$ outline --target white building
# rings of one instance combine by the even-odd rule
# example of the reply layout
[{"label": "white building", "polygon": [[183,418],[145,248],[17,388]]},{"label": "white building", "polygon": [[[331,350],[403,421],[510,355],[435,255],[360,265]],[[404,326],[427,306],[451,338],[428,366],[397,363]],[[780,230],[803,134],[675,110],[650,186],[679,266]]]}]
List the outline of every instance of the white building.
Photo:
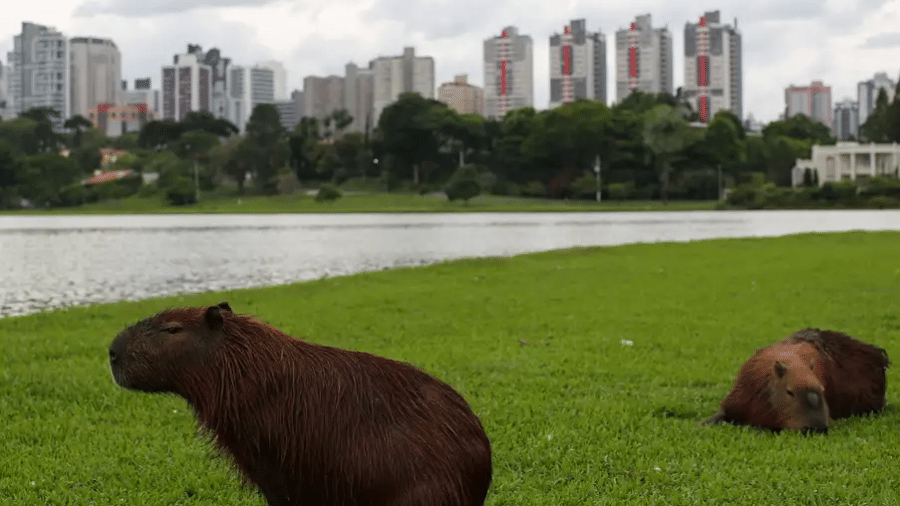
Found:
[{"label": "white building", "polygon": [[273,89],[273,100],[278,101],[288,100],[290,98],[287,91],[287,75],[285,67],[281,62],[274,60],[269,60],[258,63],[256,67],[266,68],[272,71]]},{"label": "white building", "polygon": [[667,27],[653,29],[650,14],[637,16],[628,29],[621,29],[616,32],[616,101],[622,101],[634,90],[650,93],[658,93],[662,92],[673,94],[673,60],[672,37]]},{"label": "white building", "polygon": [[125,105],[133,105],[146,104],[148,111],[152,114],[153,118],[161,118],[161,97],[159,89],[153,89],[151,83],[151,78],[139,78],[134,80],[134,88],[130,89],[124,88],[122,92],[122,103]]},{"label": "white building", "polygon": [[370,132],[375,128],[374,113],[374,73],[371,69],[359,68],[355,63],[348,63],[345,67],[345,74],[343,85],[343,93],[344,107],[353,118],[353,121],[346,131]]},{"label": "white building", "polygon": [[70,47],[71,83],[71,109],[72,115],[78,114],[86,118],[89,112],[96,108],[97,104],[105,103],[110,104],[120,104],[120,99],[122,67],[121,54],[114,42],[110,39],[91,37],[74,37],[69,40]]},{"label": "white building", "polygon": [[797,186],[802,184],[804,172],[807,168],[817,173],[819,184],[844,180],[854,181],[868,177],[883,176],[896,176],[900,167],[900,144],[860,144],[856,142],[838,142],[835,146],[812,145],[811,159],[798,159],[792,171],[792,185]]},{"label": "white building", "polygon": [[684,32],[685,58],[683,96],[697,113],[700,113],[701,121],[708,122],[720,110],[730,110],[739,118],[743,118],[742,59],[742,37],[737,28],[737,19],[733,26],[721,23],[719,11],[705,12],[698,23],[686,23]]},{"label": "white building", "polygon": [[210,111],[211,105],[211,68],[198,60],[197,54],[174,55],[174,65],[162,66],[162,118],[181,121],[188,112],[201,110]]},{"label": "white building", "polygon": [[306,117],[321,119],[331,115],[334,111],[345,108],[345,78],[335,75],[325,77],[315,76],[306,76],[304,80],[303,101],[303,110]]},{"label": "white building", "polygon": [[844,140],[855,139],[858,137],[859,115],[859,103],[849,98],[845,98],[844,100],[835,104],[834,113],[834,121],[833,130],[835,135],[838,140]]},{"label": "white building", "polygon": [[600,32],[587,32],[585,19],[576,19],[564,27],[562,34],[556,33],[549,38],[550,99],[549,104],[551,108],[580,99],[596,100],[607,103],[606,36]]},{"label": "white building", "polygon": [[870,80],[859,82],[857,91],[858,95],[859,111],[859,126],[864,124],[875,107],[878,95],[880,90],[885,90],[887,99],[889,103],[893,100],[895,92],[896,84],[885,72],[878,72]]},{"label": "white building", "polygon": [[508,111],[520,108],[534,106],[533,51],[533,42],[530,36],[519,34],[518,29],[512,26],[506,26],[500,35],[486,39],[484,43],[484,115],[490,118],[502,118]]},{"label": "white building", "polygon": [[11,102],[12,98],[8,88],[9,76],[12,70],[10,66],[0,64],[0,119],[9,119],[10,112],[12,108],[12,104]]},{"label": "white building", "polygon": [[254,108],[260,104],[274,104],[274,73],[271,68],[256,65],[251,67],[232,65],[229,70],[229,115],[226,119],[230,121],[243,132],[252,114]]},{"label": "white building", "polygon": [[22,22],[22,33],[14,36],[13,51],[8,53],[8,62],[12,68],[8,83],[10,93],[12,97],[10,115],[17,115],[32,108],[41,107],[50,108],[60,113],[60,117],[53,120],[55,129],[61,129],[63,122],[71,116],[71,102],[70,87],[71,83],[69,42],[66,36],[54,28],[35,24],[28,22]]},{"label": "white building", "polygon": [[392,57],[378,57],[369,64],[374,73],[373,94],[374,120],[376,125],[382,111],[396,100],[402,93],[415,92],[426,98],[435,99],[435,66],[433,57],[416,57],[414,47],[406,47],[402,56]]}]

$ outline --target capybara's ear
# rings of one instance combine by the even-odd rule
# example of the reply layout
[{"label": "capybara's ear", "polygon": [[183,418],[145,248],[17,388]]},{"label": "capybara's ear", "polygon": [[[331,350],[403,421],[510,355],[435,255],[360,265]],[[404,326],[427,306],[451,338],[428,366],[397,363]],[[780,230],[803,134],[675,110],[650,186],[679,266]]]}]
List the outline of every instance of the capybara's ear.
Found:
[{"label": "capybara's ear", "polygon": [[809,364],[809,366],[810,370],[814,370],[815,362],[814,360],[811,360]]},{"label": "capybara's ear", "polygon": [[780,362],[776,361],[774,365],[774,370],[776,374],[779,378],[783,377],[787,371],[787,367],[783,364]]},{"label": "capybara's ear", "polygon": [[224,325],[224,321],[221,310],[220,306],[210,306],[206,311],[204,317],[206,323],[209,329],[213,330],[217,330],[221,329]]},{"label": "capybara's ear", "polygon": [[217,304],[217,305],[221,310],[226,311],[230,313],[234,313],[230,305],[227,301],[223,301]]}]

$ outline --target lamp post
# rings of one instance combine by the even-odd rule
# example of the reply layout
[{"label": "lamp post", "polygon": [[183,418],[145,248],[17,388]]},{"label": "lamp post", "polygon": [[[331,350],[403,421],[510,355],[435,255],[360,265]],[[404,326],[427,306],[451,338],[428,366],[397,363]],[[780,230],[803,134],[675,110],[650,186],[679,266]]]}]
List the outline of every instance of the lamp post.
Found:
[{"label": "lamp post", "polygon": [[596,200],[598,203],[601,202],[601,177],[600,175],[601,171],[600,158],[598,154],[595,163],[594,169],[596,176]]}]

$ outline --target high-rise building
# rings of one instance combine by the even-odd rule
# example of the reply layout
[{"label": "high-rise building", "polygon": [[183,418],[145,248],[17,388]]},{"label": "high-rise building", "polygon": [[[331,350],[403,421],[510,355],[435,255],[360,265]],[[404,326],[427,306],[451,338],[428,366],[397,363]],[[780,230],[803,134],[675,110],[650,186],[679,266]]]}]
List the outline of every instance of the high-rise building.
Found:
[{"label": "high-rise building", "polygon": [[351,125],[346,129],[347,131],[370,132],[374,129],[374,72],[367,68],[359,68],[355,63],[349,63],[345,66],[344,89],[344,107],[353,118]]},{"label": "high-rise building", "polygon": [[834,113],[834,121],[833,130],[838,140],[849,140],[858,138],[859,114],[859,103],[849,98],[845,98],[844,100],[835,104]]},{"label": "high-rise building", "polygon": [[304,77],[303,104],[303,110],[306,117],[322,119],[330,115],[337,110],[345,108],[344,78],[334,75],[324,77],[310,76]]},{"label": "high-rise building", "polygon": [[294,90],[291,94],[291,98],[287,100],[276,100],[274,104],[278,113],[282,125],[288,132],[292,132],[303,116],[302,105],[302,100],[303,92],[299,90]]},{"label": "high-rise building", "polygon": [[739,118],[743,118],[742,59],[742,37],[737,28],[737,19],[733,26],[721,23],[719,11],[708,11],[700,19],[698,23],[686,23],[684,34],[685,60],[683,96],[700,115],[701,121],[707,122],[720,110],[730,110]]},{"label": "high-rise building", "polygon": [[549,107],[554,107],[580,99],[596,100],[607,103],[606,36],[600,32],[587,32],[585,19],[576,19],[564,27],[562,34],[556,33],[550,36],[549,66],[550,72],[550,96]]},{"label": "high-rise building", "polygon": [[374,74],[373,96],[374,108],[374,120],[376,124],[384,108],[396,101],[402,93],[413,92],[417,93],[425,98],[435,99],[435,68],[434,59],[429,56],[415,56],[415,48],[406,46],[402,56],[390,57],[378,57],[369,64]]},{"label": "high-rise building", "polygon": [[454,76],[454,81],[441,84],[438,90],[438,100],[446,104],[460,114],[475,114],[482,115],[484,108],[484,93],[481,88],[468,83],[468,79],[467,75],[463,74]]},{"label": "high-rise building", "polygon": [[222,118],[228,118],[229,114],[228,86],[229,68],[232,59],[223,56],[218,48],[214,48],[204,51],[200,45],[188,44],[187,49],[187,54],[192,54],[196,56],[198,62],[207,65],[210,70],[210,101],[209,110],[214,116]]},{"label": "high-rise building", "polygon": [[243,132],[247,122],[251,116],[255,107],[260,104],[275,104],[274,93],[274,73],[270,68],[257,65],[251,67],[232,65],[229,71],[229,111],[230,115],[226,118],[237,126]]},{"label": "high-rise building", "polygon": [[488,38],[484,42],[484,115],[490,118],[502,118],[508,111],[524,107],[534,107],[533,52],[533,42],[530,36],[520,34],[515,26],[507,26],[502,30],[500,35]]},{"label": "high-rise building", "polygon": [[11,98],[8,87],[9,77],[11,71],[11,67],[0,63],[0,120],[9,118],[10,111],[12,107]]},{"label": "high-rise building", "polygon": [[71,112],[85,117],[100,104],[120,104],[120,86],[122,70],[121,54],[114,42],[110,39],[91,37],[74,37],[69,40],[70,50],[71,86]]},{"label": "high-rise building", "polygon": [[71,83],[69,42],[66,36],[54,28],[23,21],[21,33],[14,36],[13,51],[8,53],[8,61],[12,69],[8,84],[12,101],[11,115],[17,115],[34,107],[43,107],[53,109],[61,114],[58,118],[53,119],[54,128],[61,129],[63,122],[71,116],[71,102],[70,87]]},{"label": "high-rise building", "polygon": [[162,118],[180,121],[189,111],[210,111],[211,103],[211,83],[212,71],[209,65],[201,62],[195,52],[173,56],[173,65],[162,66]]},{"label": "high-rise building", "polygon": [[273,92],[274,100],[288,100],[289,98],[287,91],[287,75],[285,67],[281,62],[274,60],[267,60],[257,64],[258,67],[266,68],[271,70],[273,74]]},{"label": "high-rise building", "polygon": [[125,105],[136,105],[145,104],[147,108],[147,114],[152,118],[157,118],[161,117],[161,108],[160,90],[156,89],[152,89],[151,78],[139,78],[134,80],[134,87],[131,91],[125,87],[122,92],[122,103]]},{"label": "high-rise building", "polygon": [[796,86],[792,85],[785,90],[785,99],[786,103],[785,118],[789,118],[797,114],[803,114],[812,119],[820,122],[833,129],[831,86],[826,86],[820,81],[813,81],[809,86]]},{"label": "high-rise building", "polygon": [[650,93],[658,93],[662,92],[673,94],[673,62],[672,37],[667,27],[653,29],[650,14],[637,16],[628,29],[621,29],[616,32],[616,75],[617,101],[623,100],[634,90]]},{"label": "high-rise building", "polygon": [[858,83],[859,124],[860,125],[864,124],[875,107],[877,98],[880,90],[884,88],[889,103],[894,97],[896,84],[893,80],[889,78],[888,73],[880,72],[874,75],[873,79],[863,81]]}]

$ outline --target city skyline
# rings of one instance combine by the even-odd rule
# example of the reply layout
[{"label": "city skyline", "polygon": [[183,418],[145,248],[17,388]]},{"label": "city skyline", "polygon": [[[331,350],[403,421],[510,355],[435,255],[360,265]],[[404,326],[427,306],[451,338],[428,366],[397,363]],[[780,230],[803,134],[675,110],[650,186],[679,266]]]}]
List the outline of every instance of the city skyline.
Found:
[{"label": "city skyline", "polygon": [[[218,0],[173,4],[157,0],[135,3],[122,0],[95,0],[73,5],[52,0],[39,6],[18,4],[5,7],[0,26],[0,56],[12,50],[12,39],[24,20],[51,26],[69,35],[114,39],[123,56],[123,80],[156,75],[157,69],[188,43],[218,48],[237,62],[280,60],[288,73],[288,90],[300,89],[306,75],[342,75],[345,64],[398,54],[403,47],[414,46],[417,53],[435,58],[435,83],[449,82],[458,74],[468,74],[470,83],[484,87],[482,43],[505,26],[514,26],[534,40],[534,107],[545,110],[549,103],[549,36],[571,19],[586,18],[587,30],[611,34],[627,25],[638,15],[650,13],[655,27],[667,27],[673,35],[674,88],[683,86],[684,48],[682,30],[686,22],[694,22],[706,11],[719,9],[724,23],[733,23],[736,17],[744,40],[744,114],[765,122],[777,119],[784,108],[784,89],[790,85],[820,80],[832,86],[834,102],[856,97],[856,83],[882,71],[895,80],[900,69],[891,67],[896,49],[900,47],[900,30],[894,28],[900,16],[900,1],[861,0],[843,7],[810,2],[783,4],[768,0],[751,4],[725,0],[688,6],[641,0],[618,6],[602,7],[576,1],[562,7],[543,2],[496,3],[479,9],[473,4],[435,0],[408,6],[390,0],[325,2],[302,8],[287,1],[249,2],[242,0]],[[613,49],[607,45],[608,70],[615,64]],[[614,72],[608,71],[608,90],[614,89]]]}]

